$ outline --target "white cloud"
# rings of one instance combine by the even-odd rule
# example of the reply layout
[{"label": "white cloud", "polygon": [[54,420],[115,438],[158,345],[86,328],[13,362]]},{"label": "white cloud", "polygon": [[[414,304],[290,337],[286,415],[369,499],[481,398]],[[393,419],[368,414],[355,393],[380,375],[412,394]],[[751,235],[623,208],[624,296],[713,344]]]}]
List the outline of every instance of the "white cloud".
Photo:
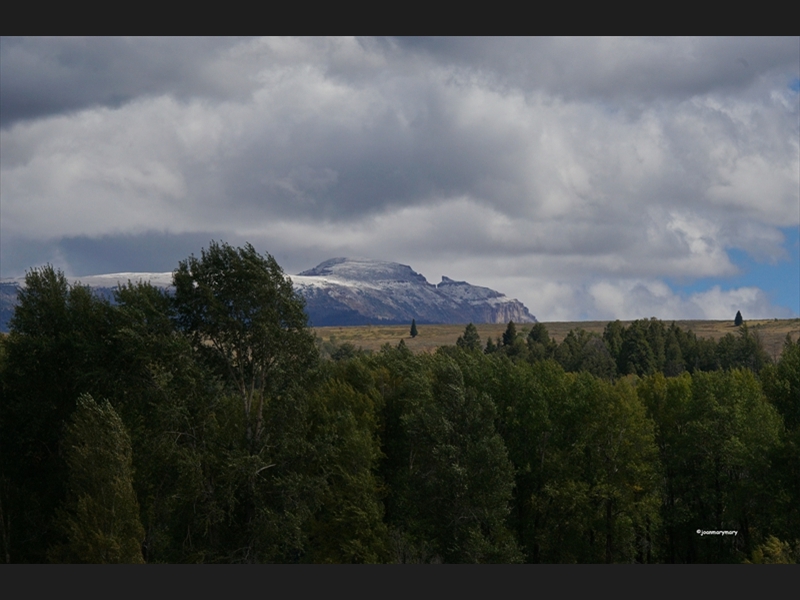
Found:
[{"label": "white cloud", "polygon": [[[270,253],[319,259],[352,254],[405,262],[424,272],[439,272],[517,294],[536,311],[552,314],[632,314],[648,302],[666,312],[691,313],[723,312],[723,300],[675,296],[658,281],[736,275],[728,250],[736,247],[772,263],[786,255],[780,228],[800,223],[800,134],[798,96],[786,83],[797,74],[797,39],[590,39],[364,40],[352,38],[273,38],[250,40],[192,40],[144,44],[104,40],[93,55],[90,43],[44,40],[3,46],[4,82],[4,106],[24,106],[26,95],[78,78],[86,86],[64,91],[62,111],[50,106],[40,118],[25,117],[4,128],[0,146],[1,235],[38,240],[162,231],[184,233],[212,231],[259,239]],[[60,46],[85,58],[86,69],[66,72],[48,58]],[[729,291],[719,297],[766,307]],[[542,293],[543,309],[527,297],[534,287]],[[93,79],[93,68],[109,80]],[[128,78],[118,67],[132,65]]]}]

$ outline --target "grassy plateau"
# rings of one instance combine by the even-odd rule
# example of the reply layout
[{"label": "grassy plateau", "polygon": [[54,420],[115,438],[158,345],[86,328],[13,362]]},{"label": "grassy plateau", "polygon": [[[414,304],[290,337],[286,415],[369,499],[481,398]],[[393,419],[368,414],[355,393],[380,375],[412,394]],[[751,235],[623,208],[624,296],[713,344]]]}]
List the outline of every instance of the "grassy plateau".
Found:
[{"label": "grassy plateau", "polygon": [[[315,334],[324,341],[339,344],[348,342],[361,349],[376,351],[386,343],[397,345],[402,338],[408,348],[415,352],[434,352],[439,346],[455,344],[458,337],[463,334],[466,324],[431,325],[417,324],[418,334],[415,338],[410,337],[410,324],[405,326],[393,325],[389,326],[373,325],[342,327],[314,327]],[[757,332],[770,356],[777,359],[780,355],[787,332],[796,340],[800,334],[800,319],[745,320],[751,332]],[[693,331],[699,337],[718,339],[729,333],[737,335],[739,328],[733,325],[733,320],[721,321],[695,320],[675,320],[676,326]],[[581,328],[589,332],[602,333],[608,321],[577,321],[573,322],[544,322],[551,337],[560,343],[572,329]],[[502,335],[508,324],[477,324],[476,328],[484,345],[490,336],[496,340]],[[531,324],[517,324],[517,331],[526,336]],[[626,327],[632,321],[622,321]],[[673,321],[664,321],[668,325]]]}]

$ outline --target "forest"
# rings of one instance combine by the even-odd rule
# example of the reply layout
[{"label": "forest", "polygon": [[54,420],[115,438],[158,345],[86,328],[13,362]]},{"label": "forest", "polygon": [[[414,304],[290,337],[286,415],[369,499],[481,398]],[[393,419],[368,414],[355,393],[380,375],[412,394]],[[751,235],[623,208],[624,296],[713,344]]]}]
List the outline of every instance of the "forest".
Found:
[{"label": "forest", "polygon": [[112,303],[49,266],[29,271],[7,334],[0,338],[0,543],[6,563],[797,563],[800,558],[800,341],[787,336],[780,358],[772,359],[746,323],[717,341],[655,319],[609,323],[601,335],[575,329],[557,344],[541,322],[522,333],[510,322],[501,338],[482,340],[471,323],[455,344],[415,355],[402,342],[371,352],[318,340],[309,326],[301,298],[272,256],[259,254],[250,244],[237,248],[216,242],[179,263],[170,293],[142,282],[118,287]]}]

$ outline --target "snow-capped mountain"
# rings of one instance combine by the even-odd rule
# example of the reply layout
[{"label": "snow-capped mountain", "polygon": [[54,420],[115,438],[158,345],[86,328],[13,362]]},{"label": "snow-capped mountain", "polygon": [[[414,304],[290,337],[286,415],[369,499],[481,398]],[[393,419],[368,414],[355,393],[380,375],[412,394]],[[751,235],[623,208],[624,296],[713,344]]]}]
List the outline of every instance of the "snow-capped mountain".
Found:
[{"label": "snow-capped mountain", "polygon": [[[511,320],[517,323],[537,322],[522,303],[496,291],[443,277],[438,285],[430,284],[424,276],[401,264],[360,258],[335,258],[326,261],[311,269],[290,277],[296,290],[304,297],[311,324],[315,326],[410,323],[413,318],[419,323],[505,323]],[[160,273],[119,273],[71,278],[70,282],[91,286],[100,295],[112,299],[115,286],[132,281],[147,281],[159,287],[170,288],[172,281],[172,272]],[[0,281],[0,331],[8,331],[8,320],[11,316],[18,291],[24,283],[24,277]]]},{"label": "snow-capped mountain", "polygon": [[420,323],[504,323],[510,320],[521,323],[536,322],[535,318],[522,303],[496,291],[443,277],[438,285],[430,284],[423,275],[415,272],[409,266],[391,262],[357,258],[334,258],[291,278],[296,289],[305,297],[311,322],[315,326],[338,325],[409,323],[414,318]]}]

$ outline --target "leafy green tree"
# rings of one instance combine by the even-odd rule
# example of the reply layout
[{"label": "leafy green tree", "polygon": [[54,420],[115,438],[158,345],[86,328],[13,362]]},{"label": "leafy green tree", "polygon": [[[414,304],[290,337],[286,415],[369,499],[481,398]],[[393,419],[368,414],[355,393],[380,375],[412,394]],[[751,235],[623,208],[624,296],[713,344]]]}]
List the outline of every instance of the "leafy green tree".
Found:
[{"label": "leafy green tree", "polygon": [[108,302],[93,295],[88,287],[69,284],[61,272],[49,266],[29,271],[10,325],[11,330],[5,340],[5,364],[3,370],[3,397],[0,403],[0,476],[6,483],[6,499],[3,506],[4,516],[9,525],[7,552],[14,562],[45,562],[48,545],[53,536],[52,525],[56,509],[65,499],[67,470],[60,444],[63,428],[71,416],[80,393],[85,392],[112,396],[118,381],[106,367],[116,360],[118,347],[114,338],[116,313]]},{"label": "leafy green tree", "polygon": [[[387,506],[387,515],[391,524],[397,560],[418,562],[517,562],[520,557],[512,534],[506,526],[513,483],[513,474],[502,439],[495,430],[495,408],[487,396],[465,386],[461,370],[453,359],[442,351],[434,356],[409,359],[419,370],[415,373],[408,372],[400,389],[402,395],[396,400],[387,398],[387,405],[399,410],[399,415],[387,423],[385,451],[387,458],[387,482],[391,491]],[[477,360],[478,355],[459,353],[466,360]],[[388,428],[393,420],[392,436]]]},{"label": "leafy green tree", "polygon": [[[692,369],[690,369],[693,373],[697,371],[709,372],[717,370],[721,368],[719,350],[721,345],[725,347],[721,339],[719,343],[710,338],[701,338],[696,340],[694,347],[694,352],[692,353],[693,363]],[[725,338],[731,334],[726,334]]]},{"label": "leafy green tree", "polygon": [[618,360],[618,373],[623,374],[635,374],[641,376],[654,373],[657,369],[657,360],[649,343],[647,335],[648,325],[646,321],[635,321],[625,330]]},{"label": "leafy green tree", "polygon": [[458,347],[471,351],[481,351],[481,341],[477,329],[474,324],[470,323],[466,327],[463,336],[459,336],[456,343]]},{"label": "leafy green tree", "polygon": [[656,456],[652,425],[632,386],[625,379],[612,384],[582,373],[568,376],[570,381],[564,399],[551,404],[548,409],[552,426],[548,442],[549,451],[543,455],[544,486],[531,497],[538,523],[535,536],[540,560],[544,562],[648,562],[652,560],[649,550],[658,520],[658,496]]},{"label": "leafy green tree", "polygon": [[368,563],[383,562],[388,559],[388,531],[383,520],[383,505],[379,496],[381,487],[376,472],[381,453],[377,433],[377,411],[374,404],[376,392],[371,375],[356,361],[351,361],[343,377],[362,389],[358,391],[348,382],[336,377],[327,380],[320,390],[316,403],[313,438],[323,445],[320,468],[327,484],[320,505],[310,522],[308,550],[305,559],[315,563]]},{"label": "leafy green tree", "polygon": [[771,365],[760,374],[766,396],[781,414],[784,420],[787,430],[792,431],[800,429],[800,336],[797,341],[793,342],[790,334],[786,334],[782,354],[776,365]]},{"label": "leafy green tree", "polygon": [[294,292],[291,282],[271,255],[260,256],[250,243],[239,249],[212,241],[207,251],[203,249],[200,260],[193,256],[181,262],[173,275],[178,322],[181,329],[192,337],[196,349],[230,384],[242,400],[247,439],[257,445],[264,432],[264,407],[270,398],[296,386],[304,373],[315,365],[318,355],[313,336],[308,329],[303,299]]},{"label": "leafy green tree", "polygon": [[551,474],[550,467],[555,448],[553,444],[554,434],[548,405],[560,406],[566,402],[566,374],[554,360],[541,361],[531,365],[520,361],[494,360],[485,356],[483,365],[462,366],[466,381],[480,393],[491,394],[497,408],[497,428],[505,443],[514,469],[515,485],[509,520],[527,562],[542,562],[542,552],[539,535],[544,524],[542,507],[531,500],[542,492]]},{"label": "leafy green tree", "polygon": [[66,538],[64,543],[55,545],[50,552],[51,558],[58,562],[83,563],[143,563],[141,545],[145,535],[139,516],[139,509],[132,483],[132,460],[130,439],[121,420],[108,401],[97,404],[90,395],[83,395],[79,398],[65,435],[64,443],[69,474],[67,499],[64,510],[59,511],[58,526]]},{"label": "leafy green tree", "polygon": [[[662,510],[665,537],[660,544],[665,562],[738,562],[745,558],[769,534],[776,517],[771,479],[770,460],[780,442],[781,425],[778,413],[765,401],[758,381],[749,369],[688,374],[666,379],[659,373],[641,382],[638,390],[656,424],[656,438],[660,451],[665,483]],[[737,530],[739,535],[727,539],[717,536],[702,538],[694,532],[698,530]]]},{"label": "leafy green tree", "polygon": [[647,322],[646,333],[647,342],[652,352],[654,361],[654,365],[653,369],[660,372],[664,370],[665,360],[665,347],[666,329],[663,322],[653,317]]},{"label": "leafy green tree", "polygon": [[412,319],[412,322],[410,330],[410,334],[412,338],[415,338],[418,334],[418,332],[416,324],[415,319]]},{"label": "leafy green tree", "polygon": [[685,370],[685,364],[681,347],[678,337],[678,333],[673,322],[672,326],[667,330],[664,348],[664,359],[665,359],[663,371],[666,376],[674,376],[678,375]]},{"label": "leafy green tree", "polygon": [[589,333],[580,328],[578,329],[570,330],[567,335],[557,347],[555,353],[555,358],[564,369],[565,371],[576,372],[580,369],[580,354],[589,337]]},{"label": "leafy green tree", "polygon": [[767,540],[752,552],[751,560],[743,561],[749,564],[797,564],[796,552],[793,552],[790,544],[782,541],[774,536],[770,536]]},{"label": "leafy green tree", "polygon": [[579,359],[579,370],[588,372],[596,377],[604,379],[613,379],[616,375],[616,364],[607,348],[603,339],[599,337],[592,336],[584,345],[580,352]]},{"label": "leafy green tree", "polygon": [[785,432],[783,443],[772,456],[773,502],[775,509],[775,536],[794,542],[800,559],[800,339],[794,343],[788,333],[781,356],[776,365],[767,365],[759,374],[767,398],[782,416],[785,426]]},{"label": "leafy green tree", "polygon": [[742,367],[750,369],[756,372],[760,372],[764,367],[772,362],[770,357],[764,348],[763,343],[757,330],[751,329],[744,323],[739,332],[738,342],[734,357],[736,367]]},{"label": "leafy green tree", "polygon": [[615,361],[619,362],[619,355],[622,347],[625,328],[619,320],[607,323],[602,336],[611,355]]},{"label": "leafy green tree", "polygon": [[616,373],[616,367],[603,339],[580,328],[570,331],[560,345],[556,348],[555,357],[565,370],[570,372],[587,371],[599,377],[612,378]]},{"label": "leafy green tree", "polygon": [[535,362],[554,357],[557,345],[555,341],[550,338],[549,333],[546,327],[543,323],[535,323],[531,329],[527,337],[527,341],[530,361]]}]

